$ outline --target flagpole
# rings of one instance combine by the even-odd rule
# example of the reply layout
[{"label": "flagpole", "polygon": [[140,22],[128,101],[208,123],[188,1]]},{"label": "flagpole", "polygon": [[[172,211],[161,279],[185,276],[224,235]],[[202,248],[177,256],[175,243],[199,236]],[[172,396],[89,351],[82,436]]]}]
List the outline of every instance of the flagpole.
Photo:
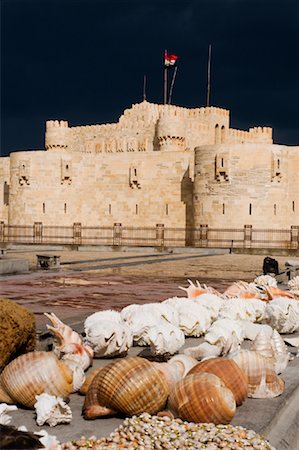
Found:
[{"label": "flagpole", "polygon": [[168,104],[171,104],[172,94],[175,80],[177,72],[178,67],[176,65],[173,75],[170,89],[169,98]]},{"label": "flagpole", "polygon": [[163,61],[164,67],[164,104],[168,103],[167,102],[167,71],[167,67],[165,63],[166,62],[167,50],[165,50],[164,53],[164,63]]},{"label": "flagpole", "polygon": [[209,48],[208,59],[207,76],[207,99],[206,106],[209,107],[210,105],[210,99],[211,81],[211,52],[212,48],[210,43]]},{"label": "flagpole", "polygon": [[146,101],[146,75],[144,75],[143,84],[143,100]]}]

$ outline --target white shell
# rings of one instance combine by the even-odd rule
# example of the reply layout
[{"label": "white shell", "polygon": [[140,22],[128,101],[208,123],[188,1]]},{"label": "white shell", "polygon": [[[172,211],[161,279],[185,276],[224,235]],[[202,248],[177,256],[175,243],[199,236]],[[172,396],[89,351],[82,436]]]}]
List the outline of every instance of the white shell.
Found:
[{"label": "white shell", "polygon": [[159,323],[154,326],[149,328],[147,332],[150,349],[151,353],[154,355],[174,354],[184,345],[185,341],[185,337],[183,332],[177,327],[171,324],[164,322],[166,323]]},{"label": "white shell", "polygon": [[67,354],[72,360],[77,362],[78,366],[79,364],[83,370],[85,370],[92,365],[94,353],[93,349],[89,345],[73,343],[68,344],[63,346],[59,348],[60,359],[64,359]]},{"label": "white shell", "polygon": [[61,450],[61,446],[56,436],[50,435],[49,435],[47,431],[42,429],[43,430],[37,431],[39,432],[34,432],[35,435],[40,436],[39,439],[39,440],[42,444],[46,450]]},{"label": "white shell", "polygon": [[7,425],[11,422],[12,418],[12,417],[7,414],[8,412],[13,411],[18,409],[17,406],[13,405],[8,405],[5,403],[1,403],[0,406],[0,425]]},{"label": "white shell", "polygon": [[259,276],[254,279],[254,283],[262,287],[269,286],[277,288],[277,282],[275,278],[270,275],[262,275],[260,276]]},{"label": "white shell", "polygon": [[65,364],[72,370],[73,376],[73,386],[72,393],[77,392],[81,387],[85,381],[86,378],[85,375],[83,367],[82,368],[80,357],[78,359],[78,356],[74,354],[66,354],[62,359]]},{"label": "white shell", "polygon": [[244,320],[240,321],[240,326],[241,324],[244,334],[244,339],[248,339],[253,341],[256,337],[261,331],[262,330],[270,337],[271,337],[273,333],[273,328],[268,325],[264,324],[254,323],[247,321],[242,321]]},{"label": "white shell", "polygon": [[52,396],[46,393],[35,396],[37,401],[34,406],[36,411],[37,418],[36,419],[37,424],[40,426],[47,423],[52,427],[60,423],[70,423],[72,418],[72,412],[69,406],[59,397]]},{"label": "white shell", "polygon": [[96,357],[112,357],[121,355],[127,353],[128,349],[132,347],[133,343],[133,332],[129,326],[121,320],[119,321],[100,320],[100,316],[98,321],[91,324],[85,328],[86,337],[85,342],[93,348]]},{"label": "white shell", "polygon": [[244,337],[244,333],[242,327],[238,321],[231,320],[231,319],[226,318],[224,319],[219,319],[214,322],[208,331],[205,336],[205,340],[209,343],[213,345],[217,345],[221,349],[224,354],[232,350],[232,348],[242,343]]},{"label": "white shell", "polygon": [[187,348],[183,350],[183,353],[188,356],[192,357],[198,360],[205,358],[211,357],[215,357],[220,355],[222,350],[216,345],[209,344],[208,342],[203,342],[197,346]]},{"label": "white shell", "polygon": [[187,355],[181,354],[179,354],[174,356],[166,363],[169,365],[176,366],[179,370],[180,374],[182,378],[186,376],[187,374],[192,368],[194,366],[199,362],[194,358]]},{"label": "white shell", "polygon": [[299,291],[299,275],[294,277],[288,282],[288,285],[289,289],[293,291],[293,290],[298,291]]},{"label": "white shell", "polygon": [[273,330],[272,341],[272,347],[274,352],[275,364],[275,372],[278,374],[282,373],[286,368],[290,359],[290,355],[284,342],[277,330]]},{"label": "white shell", "polygon": [[211,318],[213,321],[217,319],[220,310],[225,301],[220,297],[214,294],[208,293],[206,293],[194,298],[193,301],[206,308],[210,311]]},{"label": "white shell", "polygon": [[84,323],[84,328],[85,330],[91,328],[97,324],[98,322],[105,321],[111,322],[122,323],[122,319],[121,315],[118,311],[112,310],[106,310],[102,311],[99,311],[87,317]]},{"label": "white shell", "polygon": [[280,333],[292,333],[299,330],[299,304],[298,300],[293,299],[285,297],[276,297],[271,301],[267,304],[266,313],[267,317],[266,322],[270,325]]},{"label": "white shell", "polygon": [[254,322],[256,318],[256,315],[254,307],[251,303],[246,300],[237,297],[237,298],[228,299],[224,301],[221,309],[219,313],[219,318],[226,318],[234,320],[245,320],[249,321]]},{"label": "white shell", "polygon": [[186,302],[181,304],[177,306],[177,311],[179,315],[179,328],[184,332],[185,336],[191,336],[198,337],[204,334],[208,330],[211,325],[212,321],[212,317],[211,313],[209,309],[192,300],[186,300]]}]

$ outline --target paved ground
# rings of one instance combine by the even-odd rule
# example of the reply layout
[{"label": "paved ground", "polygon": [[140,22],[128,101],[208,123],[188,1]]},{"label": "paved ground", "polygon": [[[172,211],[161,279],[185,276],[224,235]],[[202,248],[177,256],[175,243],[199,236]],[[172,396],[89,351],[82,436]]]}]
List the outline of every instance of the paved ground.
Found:
[{"label": "paved ground", "polygon": [[[34,311],[36,316],[38,331],[44,331],[46,320],[42,312],[54,312],[60,317],[79,331],[83,331],[83,322],[85,317],[95,311],[112,308],[119,310],[130,303],[143,303],[163,300],[170,297],[184,295],[178,286],[188,286],[187,279],[198,280],[202,283],[207,283],[222,292],[232,282],[239,279],[251,280],[257,275],[261,274],[264,256],[233,255],[214,252],[209,256],[203,251],[174,254],[153,254],[146,251],[142,253],[90,252],[60,252],[62,263],[60,271],[33,271],[29,273],[2,277],[0,296],[10,298]],[[286,389],[282,396],[269,400],[248,399],[239,409],[232,423],[245,426],[266,435],[278,450],[298,450],[299,413],[298,409],[299,399],[299,358],[294,358],[282,376],[286,384]],[[98,437],[107,435],[123,421],[120,417],[86,422],[81,418],[81,410],[84,399],[75,393],[71,398],[70,405],[73,412],[72,424],[45,428],[61,440],[93,435]],[[20,410],[12,413],[14,425],[24,424],[31,430],[39,429],[35,424],[33,411]],[[32,269],[35,269],[37,252],[10,252],[8,256],[24,257],[28,259]],[[186,346],[196,345],[199,340],[187,339]],[[94,367],[105,364],[109,360],[95,360]],[[136,347],[130,350],[130,354],[138,354],[142,349]],[[287,257],[277,257],[282,268]]]}]

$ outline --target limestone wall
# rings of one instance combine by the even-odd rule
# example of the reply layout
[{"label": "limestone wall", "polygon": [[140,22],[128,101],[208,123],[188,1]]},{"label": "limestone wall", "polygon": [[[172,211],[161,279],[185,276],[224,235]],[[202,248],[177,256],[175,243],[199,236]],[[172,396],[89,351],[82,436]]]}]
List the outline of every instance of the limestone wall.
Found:
[{"label": "limestone wall", "polygon": [[227,228],[239,228],[247,224],[256,227],[273,229],[277,228],[286,229],[299,224],[299,203],[298,199],[299,185],[299,147],[289,147],[281,145],[257,144],[250,144],[220,144],[212,146],[197,147],[195,151],[194,198],[194,217],[195,227],[207,223],[210,227]]},{"label": "limestone wall", "polygon": [[9,197],[10,181],[10,157],[1,157],[0,160],[0,221],[8,222]]},{"label": "limestone wall", "polygon": [[56,225],[67,226],[79,221],[84,226],[110,226],[117,222],[126,226],[145,227],[161,223],[169,227],[185,227],[187,210],[190,215],[190,202],[192,202],[192,182],[189,176],[189,165],[193,166],[193,155],[189,152],[168,152],[167,160],[161,152],[150,152],[145,160],[143,153],[115,153],[107,154],[105,160],[98,154],[73,153],[69,151],[36,151],[32,152],[20,152],[11,154],[11,194],[9,212],[9,224],[14,225],[31,225],[35,222],[41,222],[45,225]]}]

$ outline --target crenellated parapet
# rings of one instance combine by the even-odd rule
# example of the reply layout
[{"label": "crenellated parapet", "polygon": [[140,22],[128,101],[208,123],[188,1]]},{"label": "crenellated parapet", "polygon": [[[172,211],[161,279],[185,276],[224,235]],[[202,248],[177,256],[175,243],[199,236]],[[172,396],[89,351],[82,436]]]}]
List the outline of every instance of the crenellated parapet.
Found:
[{"label": "crenellated parapet", "polygon": [[68,148],[69,142],[70,130],[68,126],[68,122],[63,120],[51,120],[46,122],[45,145],[46,150],[64,149],[63,150]]},{"label": "crenellated parapet", "polygon": [[240,130],[236,129],[229,129],[226,135],[225,142],[238,143],[236,142],[243,143],[259,143],[259,142],[268,144],[269,143],[273,143],[272,134],[272,128],[268,127],[256,127],[248,129],[249,131]]}]

